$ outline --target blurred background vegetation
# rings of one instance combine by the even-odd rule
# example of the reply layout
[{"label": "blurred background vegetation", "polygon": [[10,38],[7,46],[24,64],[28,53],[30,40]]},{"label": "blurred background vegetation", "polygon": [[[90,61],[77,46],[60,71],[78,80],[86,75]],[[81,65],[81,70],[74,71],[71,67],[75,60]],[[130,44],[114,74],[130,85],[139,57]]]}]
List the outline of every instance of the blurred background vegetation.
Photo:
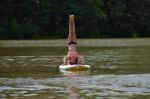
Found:
[{"label": "blurred background vegetation", "polygon": [[107,38],[111,37],[115,38],[124,37],[150,37],[150,0],[0,0],[0,39],[39,39],[62,38],[66,38],[68,31],[68,16],[71,14],[75,14],[76,32],[78,37],[83,38]]}]

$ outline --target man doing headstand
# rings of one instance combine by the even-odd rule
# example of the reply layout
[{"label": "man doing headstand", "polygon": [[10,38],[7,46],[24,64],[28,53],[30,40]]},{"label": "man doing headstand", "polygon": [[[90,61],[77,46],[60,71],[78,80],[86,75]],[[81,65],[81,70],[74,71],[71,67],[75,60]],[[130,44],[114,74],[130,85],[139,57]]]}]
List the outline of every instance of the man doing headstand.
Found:
[{"label": "man doing headstand", "polygon": [[68,43],[68,52],[67,56],[64,57],[64,64],[66,65],[70,64],[69,65],[79,64],[79,59],[81,62],[81,64],[84,64],[84,61],[83,56],[78,55],[76,48],[77,42],[77,40],[75,32],[75,26],[74,19],[74,15],[70,15],[69,18],[69,28]]}]

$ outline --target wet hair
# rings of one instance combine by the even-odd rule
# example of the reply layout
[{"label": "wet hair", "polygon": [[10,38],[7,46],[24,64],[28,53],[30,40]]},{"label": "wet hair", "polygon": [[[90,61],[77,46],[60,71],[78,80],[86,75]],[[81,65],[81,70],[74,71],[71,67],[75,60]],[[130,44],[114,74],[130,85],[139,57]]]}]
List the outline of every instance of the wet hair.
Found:
[{"label": "wet hair", "polygon": [[76,42],[72,41],[67,44],[69,45],[74,44],[78,44]]}]

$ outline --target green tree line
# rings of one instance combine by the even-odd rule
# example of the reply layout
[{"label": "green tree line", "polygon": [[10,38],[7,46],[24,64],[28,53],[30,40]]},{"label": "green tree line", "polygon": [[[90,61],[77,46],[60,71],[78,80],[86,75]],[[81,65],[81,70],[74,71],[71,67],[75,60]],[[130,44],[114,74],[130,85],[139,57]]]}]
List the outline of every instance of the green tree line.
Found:
[{"label": "green tree line", "polygon": [[75,14],[76,32],[78,37],[83,38],[91,38],[114,37],[150,37],[150,0],[0,0],[0,39],[29,39],[52,38],[66,38],[68,31],[68,16],[71,14]]}]

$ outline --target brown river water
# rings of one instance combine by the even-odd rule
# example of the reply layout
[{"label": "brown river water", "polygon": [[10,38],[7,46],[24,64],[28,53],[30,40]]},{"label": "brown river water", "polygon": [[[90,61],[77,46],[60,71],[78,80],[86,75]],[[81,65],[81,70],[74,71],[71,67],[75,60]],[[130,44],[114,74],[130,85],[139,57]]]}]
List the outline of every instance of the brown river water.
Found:
[{"label": "brown river water", "polygon": [[58,67],[62,62],[63,57],[66,55],[67,51],[66,40],[5,40],[1,40],[0,43],[0,99],[150,99],[150,38],[144,38],[142,39],[83,39],[79,40],[78,49],[78,53],[85,57],[85,63],[90,65],[91,69],[87,71],[81,71],[77,72],[69,71],[60,71]]}]

